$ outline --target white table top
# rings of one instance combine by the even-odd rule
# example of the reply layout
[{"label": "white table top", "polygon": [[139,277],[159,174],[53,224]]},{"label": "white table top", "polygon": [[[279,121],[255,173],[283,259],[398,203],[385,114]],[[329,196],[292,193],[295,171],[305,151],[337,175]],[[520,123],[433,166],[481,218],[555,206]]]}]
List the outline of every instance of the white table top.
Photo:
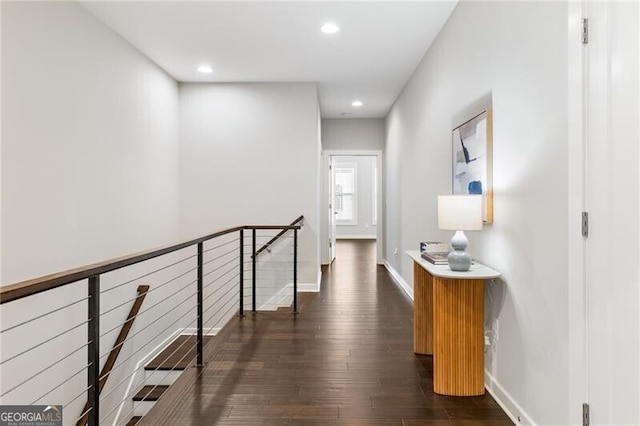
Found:
[{"label": "white table top", "polygon": [[435,265],[423,259],[420,254],[420,250],[410,250],[405,253],[433,276],[444,278],[465,279],[490,279],[499,277],[501,273],[477,262],[473,263],[468,271],[463,272],[451,270],[448,265]]}]

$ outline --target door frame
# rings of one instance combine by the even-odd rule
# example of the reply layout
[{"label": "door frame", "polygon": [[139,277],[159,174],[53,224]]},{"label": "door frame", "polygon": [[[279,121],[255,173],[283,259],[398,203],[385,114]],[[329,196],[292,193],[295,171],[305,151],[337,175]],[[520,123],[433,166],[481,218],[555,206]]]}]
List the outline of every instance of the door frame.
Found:
[{"label": "door frame", "polygon": [[382,203],[384,199],[382,180],[383,172],[382,156],[383,152],[380,150],[321,150],[323,169],[322,175],[323,187],[323,193],[321,211],[322,234],[321,237],[321,264],[326,265],[331,264],[329,242],[329,226],[328,207],[326,203],[329,198],[330,179],[329,166],[330,157],[339,156],[375,156],[377,169],[376,179],[378,184],[377,204],[376,245],[376,260],[379,265],[384,263],[383,252],[384,221]]}]

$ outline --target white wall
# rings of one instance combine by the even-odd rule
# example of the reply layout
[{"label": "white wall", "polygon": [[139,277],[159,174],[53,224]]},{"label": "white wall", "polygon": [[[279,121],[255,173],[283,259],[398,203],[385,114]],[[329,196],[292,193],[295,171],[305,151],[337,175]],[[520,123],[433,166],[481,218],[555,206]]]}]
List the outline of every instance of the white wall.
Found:
[{"label": "white wall", "polygon": [[304,227],[299,236],[299,283],[316,283],[319,269],[318,239],[319,235],[317,167],[318,163],[318,142],[317,93],[315,84],[308,83],[266,84],[180,84],[181,172],[181,230],[184,237],[199,235],[210,231],[213,227],[222,228],[245,224],[279,224],[288,223],[300,215],[305,215]]},{"label": "white wall", "polygon": [[176,82],[74,3],[11,3],[3,3],[3,75],[2,112],[3,116],[2,155],[3,284],[10,283],[175,241],[177,236],[178,208],[178,92]]},{"label": "white wall", "polygon": [[383,150],[385,137],[385,124],[384,119],[322,119],[322,147],[326,150]]},{"label": "white wall", "polygon": [[[2,219],[2,283],[6,284],[174,242],[179,238],[179,200],[178,87],[175,81],[74,2],[2,2]],[[46,346],[6,365],[0,382],[3,391],[87,341],[85,326],[55,341],[55,346]],[[3,336],[3,358],[38,340],[46,339],[86,318],[85,302]],[[80,283],[2,306],[3,325],[15,324],[28,317],[82,298],[86,293],[86,283]],[[41,376],[3,399],[4,403],[27,403],[83,366],[87,355],[81,350],[54,368],[51,374]],[[102,305],[105,309],[135,297],[135,286],[143,283],[155,285],[175,273],[175,269],[134,282],[103,296]],[[65,404],[83,389],[85,376],[81,374],[46,398],[42,403]],[[103,277],[103,290],[156,266],[160,262],[153,263]],[[125,319],[130,303],[103,318],[101,332],[105,332]],[[65,422],[71,425],[85,401],[84,395],[65,408]],[[151,347],[155,346],[153,333],[167,326],[176,316],[168,314],[146,332]],[[121,378],[131,376],[134,360],[114,374],[105,391],[111,390]],[[182,283],[178,280],[148,298],[144,306],[149,307],[163,299],[165,291]],[[117,330],[103,337],[102,353],[109,351]],[[124,353],[131,354],[140,344],[125,346]],[[135,325],[141,328],[148,322],[145,318]],[[105,408],[113,405],[114,397],[104,397],[110,399]]]},{"label": "white wall", "polygon": [[373,222],[373,206],[374,170],[377,160],[376,156],[335,156],[333,161],[337,170],[342,164],[351,165],[355,164],[357,173],[356,178],[356,215],[357,219],[355,225],[349,225],[337,224],[336,228],[337,238],[376,238],[377,230],[377,226]]},{"label": "white wall", "polygon": [[469,233],[471,255],[502,272],[503,278],[487,288],[486,322],[499,319],[499,337],[485,359],[489,387],[515,416],[520,416],[523,423],[566,424],[576,407],[568,407],[569,394],[567,249],[568,245],[567,112],[567,5],[562,3],[461,2],[457,7],[387,117],[386,170],[387,215],[386,220],[387,260],[408,282],[412,282],[411,261],[403,252],[417,247],[421,239],[450,239],[450,233],[437,230],[436,195],[451,193],[451,132],[454,127],[488,105],[493,106],[494,144],[494,224],[477,233]]}]

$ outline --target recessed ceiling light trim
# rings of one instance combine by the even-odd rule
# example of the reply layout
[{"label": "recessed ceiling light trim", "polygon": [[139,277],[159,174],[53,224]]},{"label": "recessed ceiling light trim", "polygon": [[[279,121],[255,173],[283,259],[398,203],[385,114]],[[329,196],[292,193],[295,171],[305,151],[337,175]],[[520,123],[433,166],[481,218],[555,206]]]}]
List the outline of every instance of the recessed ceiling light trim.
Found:
[{"label": "recessed ceiling light trim", "polygon": [[338,25],[332,22],[328,22],[321,26],[321,31],[326,34],[334,34],[340,31],[340,29]]},{"label": "recessed ceiling light trim", "polygon": [[200,73],[207,74],[212,73],[213,71],[212,67],[207,65],[202,65],[197,68],[197,69]]}]

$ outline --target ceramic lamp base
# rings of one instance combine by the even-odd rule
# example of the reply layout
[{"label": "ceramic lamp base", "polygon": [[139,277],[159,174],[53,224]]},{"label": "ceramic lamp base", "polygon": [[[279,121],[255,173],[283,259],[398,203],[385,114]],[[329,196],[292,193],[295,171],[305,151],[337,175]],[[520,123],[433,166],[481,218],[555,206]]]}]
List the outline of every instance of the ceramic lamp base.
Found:
[{"label": "ceramic lamp base", "polygon": [[448,263],[451,270],[456,271],[468,271],[471,265],[471,256],[465,251],[468,241],[463,231],[456,231],[456,232],[451,240],[451,244],[454,250],[449,253],[448,258]]}]

